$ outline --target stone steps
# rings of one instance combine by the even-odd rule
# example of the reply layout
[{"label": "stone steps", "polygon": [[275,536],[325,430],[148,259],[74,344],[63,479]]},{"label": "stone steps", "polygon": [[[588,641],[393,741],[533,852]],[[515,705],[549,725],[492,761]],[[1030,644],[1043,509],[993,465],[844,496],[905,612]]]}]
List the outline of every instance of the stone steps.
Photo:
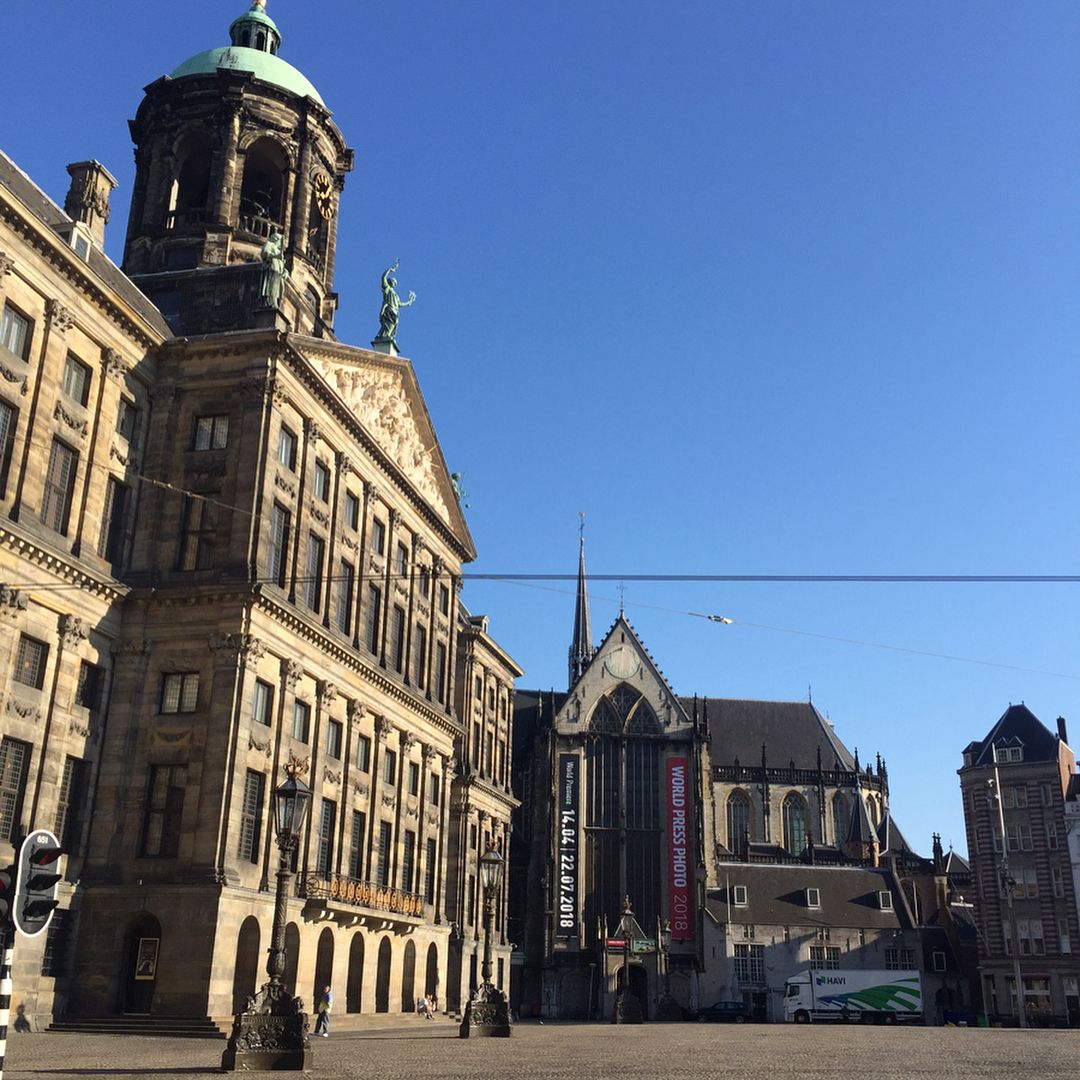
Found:
[{"label": "stone steps", "polygon": [[53,1032],[74,1032],[86,1034],[119,1035],[129,1035],[153,1037],[224,1039],[227,1033],[209,1017],[186,1017],[130,1016],[118,1016],[95,1018],[69,1018],[52,1022],[47,1030]]}]

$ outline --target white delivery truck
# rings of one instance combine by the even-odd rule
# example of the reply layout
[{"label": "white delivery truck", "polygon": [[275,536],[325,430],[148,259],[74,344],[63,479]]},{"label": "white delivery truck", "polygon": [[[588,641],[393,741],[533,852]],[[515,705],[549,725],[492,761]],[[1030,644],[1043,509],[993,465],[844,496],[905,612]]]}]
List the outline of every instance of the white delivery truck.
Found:
[{"label": "white delivery truck", "polygon": [[807,1023],[815,1021],[886,1023],[907,1022],[920,1022],[924,1016],[920,974],[915,970],[808,970],[790,977],[786,982],[784,1013],[786,1022]]}]

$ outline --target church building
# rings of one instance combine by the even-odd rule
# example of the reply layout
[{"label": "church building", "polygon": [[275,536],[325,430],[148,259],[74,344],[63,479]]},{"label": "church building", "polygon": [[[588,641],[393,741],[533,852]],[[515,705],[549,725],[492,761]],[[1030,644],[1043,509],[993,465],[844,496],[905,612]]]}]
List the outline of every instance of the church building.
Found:
[{"label": "church building", "polygon": [[[0,863],[30,827],[55,828],[67,851],[60,908],[46,937],[17,943],[15,999],[35,1027],[61,1016],[228,1018],[263,981],[278,857],[269,804],[289,759],[303,761],[313,797],[288,906],[286,983],[309,1004],[324,982],[335,986],[339,1015],[411,1011],[424,993],[456,1012],[476,983],[483,921],[478,862],[488,847],[509,850],[512,689],[520,669],[461,600],[461,568],[476,552],[413,367],[396,349],[398,300],[387,271],[381,332],[369,348],[339,342],[334,332],[338,205],[355,157],[313,83],[281,56],[283,38],[262,0],[254,0],[219,42],[150,85],[131,125],[137,168],[121,268],[102,250],[114,179],[97,161],[75,164],[66,205],[58,207],[6,157],[0,156],[0,512],[0,646],[9,653],[0,712]],[[496,904],[495,980],[509,983],[505,884]]]}]

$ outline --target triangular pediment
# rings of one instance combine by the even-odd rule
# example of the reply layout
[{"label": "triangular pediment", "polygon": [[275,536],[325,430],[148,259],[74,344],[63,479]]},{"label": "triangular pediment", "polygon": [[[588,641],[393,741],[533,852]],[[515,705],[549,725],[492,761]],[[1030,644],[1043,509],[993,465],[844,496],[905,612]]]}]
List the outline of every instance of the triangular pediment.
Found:
[{"label": "triangular pediment", "polygon": [[292,338],[292,342],[316,372],[335,393],[389,461],[429,507],[462,541],[467,550],[472,552],[473,546],[454,486],[411,364],[407,359],[320,340]]},{"label": "triangular pediment", "polygon": [[624,615],[619,615],[555,718],[560,733],[576,732],[602,734],[681,735],[692,726],[691,720],[677,697]]}]

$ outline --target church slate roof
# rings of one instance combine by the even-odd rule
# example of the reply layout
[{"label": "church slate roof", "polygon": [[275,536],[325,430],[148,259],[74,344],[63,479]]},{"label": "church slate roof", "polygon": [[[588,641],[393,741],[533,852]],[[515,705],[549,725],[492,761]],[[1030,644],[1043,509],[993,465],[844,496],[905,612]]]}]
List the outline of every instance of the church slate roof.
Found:
[{"label": "church slate roof", "polygon": [[[87,260],[88,267],[101,281],[106,290],[118,296],[164,339],[172,338],[173,334],[158,309],[95,244],[90,249]],[[72,224],[72,219],[23,172],[4,152],[0,149],[0,184],[35,217],[53,231]]]},{"label": "church slate roof", "polygon": [[[734,922],[762,925],[814,925],[874,929],[908,928],[903,903],[898,903],[892,875],[888,870],[857,867],[821,867],[802,865],[772,865],[735,862],[717,864],[718,880],[725,883],[706,893],[706,908],[717,921],[723,922],[729,919],[728,887],[747,886],[747,905],[736,907],[731,896],[730,919]],[[878,894],[884,890],[894,894],[894,911],[881,910]],[[805,890],[809,887],[820,891],[820,908],[807,908]]]},{"label": "church slate roof", "polygon": [[971,754],[972,767],[986,766],[994,764],[993,746],[1023,746],[1023,761],[1056,761],[1058,756],[1058,739],[1024,704],[1010,706],[983,740],[970,743],[964,750],[964,754]]},{"label": "church slate roof", "polygon": [[831,726],[811,703],[713,698],[679,698],[689,714],[696,708],[700,716],[707,711],[712,759],[715,764],[733,764],[736,759],[744,766],[760,765],[763,743],[770,766],[787,767],[792,761],[798,769],[817,769],[820,749],[822,769],[855,771],[854,758],[832,730]]}]

